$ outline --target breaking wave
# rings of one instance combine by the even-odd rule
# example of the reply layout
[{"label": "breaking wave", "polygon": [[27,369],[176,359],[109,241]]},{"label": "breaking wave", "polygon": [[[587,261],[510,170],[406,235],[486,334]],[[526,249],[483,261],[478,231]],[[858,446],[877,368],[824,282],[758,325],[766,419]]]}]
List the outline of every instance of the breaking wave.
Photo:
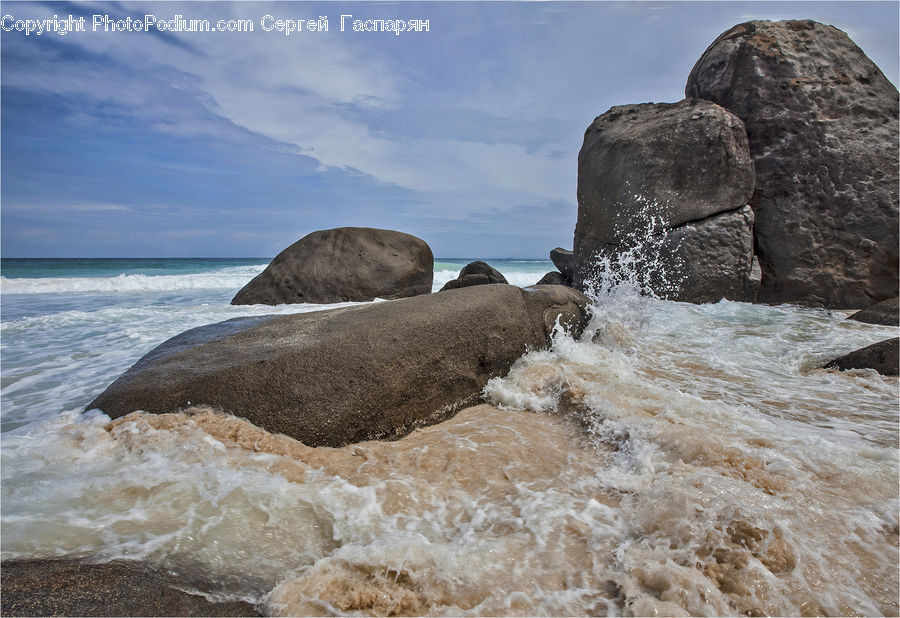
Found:
[{"label": "breaking wave", "polygon": [[[817,369],[819,360],[896,334],[896,329],[853,322],[827,311],[726,302],[694,305],[659,300],[645,291],[645,259],[597,265],[590,325],[580,338],[558,331],[550,349],[529,352],[483,390],[487,402],[394,442],[368,442],[340,448],[312,448],[208,407],[161,415],[137,413],[113,421],[97,411],[80,413],[87,401],[147,349],[184,328],[268,307],[236,308],[224,304],[109,308],[103,300],[88,310],[22,316],[4,323],[4,429],[0,471],[2,557],[82,556],[93,560],[140,559],[165,567],[183,586],[218,600],[246,599],[273,615],[896,615],[898,611],[898,380],[865,370],[846,372]],[[449,264],[436,270],[435,287],[459,274]],[[506,278],[535,276],[539,263]]]},{"label": "breaking wave", "polygon": [[0,277],[0,292],[7,294],[50,294],[136,292],[159,292],[192,290],[239,289],[263,270],[263,266],[241,266],[203,273],[174,275],[119,274],[113,277],[57,277],[35,278],[12,278]]}]

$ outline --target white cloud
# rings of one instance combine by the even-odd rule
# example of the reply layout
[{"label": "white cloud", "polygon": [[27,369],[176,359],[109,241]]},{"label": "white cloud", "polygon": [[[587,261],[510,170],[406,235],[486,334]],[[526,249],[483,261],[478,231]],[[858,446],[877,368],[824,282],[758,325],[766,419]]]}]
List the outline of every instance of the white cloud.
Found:
[{"label": "white cloud", "polygon": [[89,204],[74,204],[67,207],[61,207],[64,209],[86,212],[110,212],[114,211],[127,212],[135,212],[135,210],[131,207],[118,204],[88,203]]},{"label": "white cloud", "polygon": [[[90,33],[64,41],[116,59],[116,65],[106,67],[86,60],[61,64],[42,62],[40,71],[18,72],[10,77],[11,84],[119,106],[157,130],[181,136],[220,135],[223,125],[202,120],[198,108],[160,94],[160,79],[209,112],[251,132],[295,147],[297,151],[318,160],[323,169],[355,169],[379,181],[415,191],[462,193],[475,196],[508,192],[542,201],[569,197],[574,185],[574,161],[556,158],[514,143],[485,144],[453,137],[420,139],[399,132],[395,140],[386,132],[375,133],[361,120],[347,113],[347,105],[389,110],[398,106],[404,85],[398,69],[387,58],[370,52],[356,39],[336,33],[303,33],[291,37],[258,31],[251,34],[223,33],[193,34],[184,38],[196,51],[166,42],[160,37],[136,33]],[[192,19],[257,18],[268,13],[279,17],[297,9],[297,5],[274,4],[196,3],[169,10],[168,5],[149,5],[146,11],[130,4],[126,13],[133,15],[154,12],[162,19],[175,12]],[[96,12],[109,12],[108,7],[94,6]]]},{"label": "white cloud", "polygon": [[130,206],[120,204],[108,203],[86,202],[73,202],[37,203],[33,202],[11,203],[8,202],[3,205],[4,210],[16,212],[42,212],[53,213],[76,212],[114,212],[116,211],[133,213],[137,211]]}]

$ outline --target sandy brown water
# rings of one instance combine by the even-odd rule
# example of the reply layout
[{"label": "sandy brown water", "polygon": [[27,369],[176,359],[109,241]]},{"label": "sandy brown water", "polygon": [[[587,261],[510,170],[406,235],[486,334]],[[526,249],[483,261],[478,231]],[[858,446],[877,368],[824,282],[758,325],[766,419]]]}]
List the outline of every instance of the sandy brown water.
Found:
[{"label": "sandy brown water", "polygon": [[[613,581],[596,581],[593,568],[596,553],[609,554],[615,545],[599,546],[592,530],[601,522],[614,529],[618,497],[604,491],[596,473],[609,454],[586,446],[574,426],[562,418],[483,405],[465,410],[439,426],[422,429],[397,442],[367,442],[339,449],[310,448],[284,436],[272,435],[234,417],[199,408],[184,414],[149,415],[135,414],[108,424],[111,437],[129,449],[147,449],[149,433],[163,440],[196,440],[198,431],[231,451],[230,465],[259,466],[297,485],[320,482],[363,496],[355,535],[372,536],[365,546],[343,538],[333,522],[322,521],[312,542],[322,555],[315,563],[295,565],[296,575],[287,575],[267,600],[269,611],[292,616],[363,610],[377,615],[470,611],[482,614],[533,613],[541,608],[533,601],[574,588],[598,591],[585,610],[595,614],[619,594]],[[559,516],[543,521],[548,509]],[[545,505],[534,497],[553,500]]]},{"label": "sandy brown water", "polygon": [[[168,448],[171,443],[206,442],[226,451],[228,466],[266,470],[300,490],[319,489],[304,503],[315,523],[295,539],[304,545],[305,558],[272,575],[265,611],[285,615],[322,615],[359,612],[376,615],[470,614],[485,615],[660,614],[841,615],[896,614],[897,526],[867,521],[861,506],[889,493],[897,477],[835,460],[831,465],[778,454],[779,437],[711,419],[716,407],[686,397],[672,408],[671,393],[631,389],[625,379],[601,387],[596,364],[569,368],[560,388],[559,365],[524,361],[505,382],[525,381],[534,395],[551,384],[559,390],[559,410],[551,414],[483,405],[465,410],[447,423],[414,432],[400,441],[363,443],[339,449],[309,448],[287,437],[269,434],[239,419],[200,408],[186,414],[132,415],[107,425],[111,439],[127,451]],[[607,409],[628,410],[629,430],[597,430],[597,396]],[[690,413],[717,431],[699,431]]]},{"label": "sandy brown water", "polygon": [[368,442],[338,449],[310,448],[284,436],[273,435],[238,418],[202,408],[166,415],[135,414],[112,422],[100,413],[63,412],[35,427],[3,434],[3,558],[81,556],[91,560],[136,559],[162,566],[190,588],[216,599],[246,599],[273,615],[898,615],[898,381],[867,371],[840,372],[815,369],[820,360],[840,350],[890,336],[893,330],[852,323],[825,312],[724,303],[706,306],[628,299],[596,306],[594,320],[583,340],[560,335],[550,350],[530,352],[484,390],[487,404],[467,409],[445,423],[416,431],[398,442]]}]

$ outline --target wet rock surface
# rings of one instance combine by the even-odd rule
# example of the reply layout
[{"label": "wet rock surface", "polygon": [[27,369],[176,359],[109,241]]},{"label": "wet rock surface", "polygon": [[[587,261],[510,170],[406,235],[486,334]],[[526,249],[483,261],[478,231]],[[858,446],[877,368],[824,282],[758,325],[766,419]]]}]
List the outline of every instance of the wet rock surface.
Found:
[{"label": "wet rock surface", "polygon": [[575,263],[573,251],[565,249],[561,247],[557,247],[550,251],[550,259],[569,284],[574,280],[575,272]]},{"label": "wet rock surface", "polygon": [[522,289],[504,284],[474,287],[361,306],[292,315],[240,318],[190,330],[156,347],[119,378],[89,405],[117,418],[137,410],[158,413],[178,411],[191,405],[206,404],[247,419],[268,431],[286,434],[310,446],[339,446],[368,439],[396,439],[419,427],[437,423],[481,399],[481,390],[490,378],[506,374],[511,364],[527,350],[546,347],[558,317],[576,331],[586,323],[588,298],[570,287],[546,286]]},{"label": "wet rock surface", "polygon": [[872,306],[855,313],[847,318],[866,323],[890,326],[900,326],[900,304],[898,304],[898,297],[894,297],[880,302]]},{"label": "wet rock surface", "polygon": [[535,285],[569,285],[569,282],[562,273],[556,271],[552,271],[545,274]]},{"label": "wet rock surface", "polygon": [[496,284],[494,283],[507,284],[508,282],[504,276],[500,272],[483,261],[478,260],[470,263],[461,269],[457,279],[449,281],[442,287],[440,291],[450,290],[477,285]]},{"label": "wet rock surface", "polygon": [[853,369],[873,369],[884,375],[896,376],[900,371],[900,338],[895,338],[879,342],[844,355],[824,365],[825,368],[834,368],[843,371]]},{"label": "wet rock surface", "polygon": [[753,256],[753,217],[745,208],[754,190],[754,172],[743,124],[737,116],[708,101],[690,99],[672,104],[642,104],[615,107],[597,118],[587,130],[578,160],[578,217],[575,233],[575,284],[582,289],[588,287],[597,255],[614,256],[647,241],[651,237],[669,233],[672,238],[655,244],[655,255],[648,257],[667,270],[667,280],[680,280],[680,285],[664,289],[657,285],[656,293],[675,300],[702,302],[721,299],[746,300],[755,295],[750,279]]},{"label": "wet rock surface", "polygon": [[753,302],[758,291],[759,279],[754,274],[753,235],[753,211],[746,206],[737,210],[718,214],[703,220],[682,225],[668,233],[663,245],[664,255],[671,255],[668,271],[676,283],[672,298],[698,303],[717,302],[723,298]]}]

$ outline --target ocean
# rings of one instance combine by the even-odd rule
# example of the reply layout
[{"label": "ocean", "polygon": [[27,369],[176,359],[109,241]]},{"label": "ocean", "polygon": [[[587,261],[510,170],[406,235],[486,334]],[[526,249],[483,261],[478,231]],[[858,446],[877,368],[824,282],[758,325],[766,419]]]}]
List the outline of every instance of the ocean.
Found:
[{"label": "ocean", "polygon": [[[485,403],[395,442],[355,444],[341,449],[312,448],[255,427],[239,418],[199,407],[190,414],[138,415],[115,421],[84,406],[152,347],[191,327],[241,316],[314,311],[340,305],[230,306],[231,296],[264,267],[268,259],[3,260],[0,284],[0,395],[2,427],[1,558],[76,557],[90,560],[137,559],[160,565],[190,589],[215,600],[247,600],[272,615],[898,615],[898,445],[898,379],[866,370],[839,372],[816,367],[842,353],[897,335],[897,329],[845,320],[849,312],[728,302],[700,305],[663,301],[641,294],[635,277],[597,282],[588,331],[578,339],[560,333],[549,350],[530,351],[484,389]],[[515,285],[530,285],[554,267],[547,260],[487,260]],[[434,291],[456,276],[468,258],[435,262]]]}]

